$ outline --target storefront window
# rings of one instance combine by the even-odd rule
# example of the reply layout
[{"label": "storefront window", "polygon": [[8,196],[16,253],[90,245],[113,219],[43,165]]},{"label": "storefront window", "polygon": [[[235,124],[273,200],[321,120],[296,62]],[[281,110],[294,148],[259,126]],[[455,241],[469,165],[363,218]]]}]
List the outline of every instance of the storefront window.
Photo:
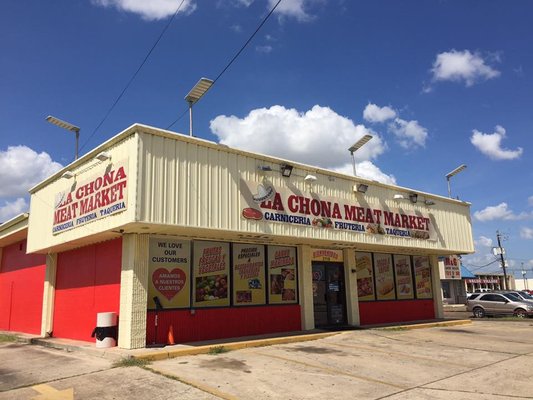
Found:
[{"label": "storefront window", "polygon": [[413,258],[415,273],[416,293],[417,299],[429,299],[433,297],[432,293],[431,274],[431,269],[428,257],[424,256],[414,256]]},{"label": "storefront window", "polygon": [[190,241],[176,240],[164,238],[151,237],[149,247],[149,271],[148,294],[148,309],[165,308],[185,308],[190,307]]},{"label": "storefront window", "polygon": [[193,262],[194,288],[193,305],[197,307],[230,306],[229,289],[229,254],[230,248],[229,243],[202,241],[196,241],[194,244]]},{"label": "storefront window", "polygon": [[374,254],[374,266],[376,286],[376,290],[377,300],[394,300],[396,296],[395,289],[393,267],[392,262],[392,258],[390,254]]},{"label": "storefront window", "polygon": [[394,267],[396,278],[396,291],[398,299],[414,299],[413,281],[412,274],[411,260],[410,256],[406,255],[394,255]]},{"label": "storefront window", "polygon": [[264,305],[266,301],[265,266],[265,246],[252,244],[233,244],[233,304],[237,306],[244,305]]},{"label": "storefront window", "polygon": [[357,278],[358,300],[361,301],[368,301],[375,300],[374,289],[373,273],[372,262],[372,254],[368,253],[356,252],[356,264]]},{"label": "storefront window", "polygon": [[268,270],[269,294],[269,304],[289,304],[297,302],[297,289],[296,248],[292,247],[268,246],[268,256],[267,260]]}]

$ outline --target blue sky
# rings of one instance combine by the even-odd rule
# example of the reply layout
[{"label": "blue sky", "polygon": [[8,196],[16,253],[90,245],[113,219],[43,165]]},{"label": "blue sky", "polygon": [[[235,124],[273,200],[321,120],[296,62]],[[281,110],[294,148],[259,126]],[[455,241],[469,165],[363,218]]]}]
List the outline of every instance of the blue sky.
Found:
[{"label": "blue sky", "polygon": [[[494,259],[489,250],[495,245],[497,229],[504,233],[510,268],[519,271],[522,261],[533,278],[533,164],[531,160],[533,121],[533,54],[531,50],[533,5],[530,1],[401,1],[284,0],[245,50],[195,107],[195,135],[239,147],[351,173],[350,158],[346,148],[366,132],[376,137],[356,155],[359,175],[437,194],[448,195],[444,175],[465,162],[469,168],[452,178],[452,194],[471,203],[476,254],[464,258],[473,271]],[[183,98],[200,77],[216,78],[277,1],[273,0],[186,0],[141,71],[100,128],[95,130],[172,17],[181,0],[59,0],[53,1],[4,1],[0,22],[0,220],[5,220],[28,208],[27,189],[73,159],[74,136],[44,121],[49,113],[81,127],[81,153],[86,152],[135,122],[166,128],[187,109]],[[186,133],[189,125],[186,114],[170,129]],[[500,271],[496,262],[477,271]]]}]

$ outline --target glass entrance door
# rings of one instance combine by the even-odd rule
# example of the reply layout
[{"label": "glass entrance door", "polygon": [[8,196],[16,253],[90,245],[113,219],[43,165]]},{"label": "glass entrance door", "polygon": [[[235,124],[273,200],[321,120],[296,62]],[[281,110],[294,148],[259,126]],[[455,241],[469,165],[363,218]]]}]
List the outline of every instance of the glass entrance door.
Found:
[{"label": "glass entrance door", "polygon": [[346,324],[346,300],[344,284],[344,269],[342,263],[313,262],[312,266],[313,276],[313,296],[314,310],[315,326],[322,327],[341,325]]}]

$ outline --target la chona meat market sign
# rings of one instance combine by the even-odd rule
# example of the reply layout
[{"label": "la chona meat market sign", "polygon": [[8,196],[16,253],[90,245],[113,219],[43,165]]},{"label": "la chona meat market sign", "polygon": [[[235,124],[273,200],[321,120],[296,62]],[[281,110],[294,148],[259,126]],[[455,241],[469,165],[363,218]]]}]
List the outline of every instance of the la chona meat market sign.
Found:
[{"label": "la chona meat market sign", "polygon": [[57,193],[56,198],[53,217],[53,226],[52,230],[54,235],[85,224],[89,222],[115,214],[126,210],[127,206],[128,162],[129,161],[125,160],[114,164],[112,169],[104,171],[100,174],[96,175],[85,181],[78,182],[68,191]]},{"label": "la chona meat market sign", "polygon": [[418,212],[406,213],[399,209],[391,209],[373,208],[359,204],[349,203],[343,199],[319,196],[315,193],[295,192],[285,188],[276,189],[270,182],[266,181],[260,183],[242,180],[240,189],[242,204],[241,214],[244,218],[254,220],[307,226],[317,228],[350,231],[361,233],[390,236],[412,238],[424,240],[436,240],[437,236],[435,229],[429,215]]}]

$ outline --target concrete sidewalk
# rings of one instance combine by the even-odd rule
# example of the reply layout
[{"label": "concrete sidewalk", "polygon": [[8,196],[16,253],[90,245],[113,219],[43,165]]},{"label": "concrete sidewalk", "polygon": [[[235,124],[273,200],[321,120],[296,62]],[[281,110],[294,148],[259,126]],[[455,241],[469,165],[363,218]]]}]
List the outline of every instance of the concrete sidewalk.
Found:
[{"label": "concrete sidewalk", "polygon": [[[316,340],[346,332],[346,330],[332,331],[316,330],[311,333],[308,331],[288,332],[277,334],[263,335],[205,341],[164,346],[159,348],[148,348],[129,350],[116,347],[104,349],[96,348],[94,343],[74,340],[54,338],[43,338],[27,334],[8,332],[0,332],[0,334],[17,336],[18,341],[71,352],[80,351],[92,356],[114,360],[132,358],[153,361],[177,357],[211,353],[222,347],[226,350],[235,350],[254,347],[259,347]],[[392,325],[376,325],[355,329],[367,330],[372,329],[395,330],[409,330],[470,324],[472,320],[435,320],[431,321],[419,321],[411,323]]]}]

